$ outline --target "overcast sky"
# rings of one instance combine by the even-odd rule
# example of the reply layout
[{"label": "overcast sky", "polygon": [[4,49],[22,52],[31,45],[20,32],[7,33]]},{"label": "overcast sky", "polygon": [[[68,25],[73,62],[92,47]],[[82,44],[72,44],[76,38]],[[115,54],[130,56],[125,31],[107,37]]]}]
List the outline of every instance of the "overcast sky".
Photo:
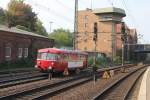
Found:
[{"label": "overcast sky", "polygon": [[[91,8],[92,6],[92,9],[99,8],[109,7],[113,5],[113,6],[121,8],[125,10],[127,15],[124,19],[127,24],[130,28],[136,28],[138,33],[143,35],[143,43],[150,43],[150,4],[150,0],[79,0],[79,7],[80,11],[82,9]],[[43,23],[43,24],[49,33],[50,29],[50,22],[53,22],[51,28],[53,29],[51,30],[63,27],[61,28],[69,29],[72,31],[73,31],[74,21],[74,4],[75,0],[25,0],[25,2],[31,5],[32,5],[33,11],[37,13],[39,18]],[[0,7],[7,9],[7,5],[10,0],[0,0]]]}]

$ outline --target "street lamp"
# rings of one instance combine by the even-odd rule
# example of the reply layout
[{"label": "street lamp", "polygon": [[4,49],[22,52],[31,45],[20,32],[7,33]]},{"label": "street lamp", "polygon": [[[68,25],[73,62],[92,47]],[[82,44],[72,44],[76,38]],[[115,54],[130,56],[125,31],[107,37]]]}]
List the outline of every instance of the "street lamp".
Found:
[{"label": "street lamp", "polygon": [[54,22],[50,21],[50,32],[51,34],[52,23]]}]

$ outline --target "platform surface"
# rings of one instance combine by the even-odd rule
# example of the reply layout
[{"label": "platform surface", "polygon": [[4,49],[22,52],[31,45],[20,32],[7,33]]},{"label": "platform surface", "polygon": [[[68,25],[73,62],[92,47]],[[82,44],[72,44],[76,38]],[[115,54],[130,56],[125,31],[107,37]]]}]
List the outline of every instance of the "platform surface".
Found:
[{"label": "platform surface", "polygon": [[138,100],[150,100],[150,65],[144,74],[141,84],[138,96]]}]

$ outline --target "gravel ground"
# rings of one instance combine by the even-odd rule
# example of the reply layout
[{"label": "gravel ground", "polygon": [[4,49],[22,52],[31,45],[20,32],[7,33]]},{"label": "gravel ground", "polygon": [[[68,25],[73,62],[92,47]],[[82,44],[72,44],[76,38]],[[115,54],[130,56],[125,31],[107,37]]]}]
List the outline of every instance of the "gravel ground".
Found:
[{"label": "gravel ground", "polygon": [[126,75],[128,73],[120,73],[118,74],[113,77],[109,79],[101,79],[103,78],[98,79],[98,80],[94,86],[94,82],[92,81],[86,83],[77,87],[75,87],[71,89],[59,94],[52,97],[48,98],[48,100],[91,100],[92,98],[93,97],[98,93],[108,86],[108,85],[112,83],[112,81],[118,80],[118,78],[120,78]]}]

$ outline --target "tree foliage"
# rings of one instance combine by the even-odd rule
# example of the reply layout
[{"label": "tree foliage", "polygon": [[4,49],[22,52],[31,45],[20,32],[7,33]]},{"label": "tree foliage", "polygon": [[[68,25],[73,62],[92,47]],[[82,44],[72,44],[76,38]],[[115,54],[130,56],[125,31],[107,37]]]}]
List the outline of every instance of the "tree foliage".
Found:
[{"label": "tree foliage", "polygon": [[[5,13],[5,18],[4,18],[6,23],[9,27],[15,27],[17,26],[18,28],[33,32],[37,33],[38,34],[46,36],[48,35],[44,27],[43,26],[41,21],[37,18],[37,14],[36,13],[32,11],[32,7],[28,4],[26,4],[25,5],[24,0],[11,0],[8,5],[8,9],[9,10],[5,11],[4,15]],[[1,20],[2,15],[0,14],[0,21],[5,21],[3,20]],[[1,9],[0,8],[0,13],[2,13],[3,13]]]},{"label": "tree foliage", "polygon": [[8,14],[10,15],[7,15],[11,18],[8,19],[8,22],[10,26],[14,26],[19,25],[24,26],[28,28],[32,31],[35,31],[35,27],[34,26],[36,22],[37,18],[36,14],[33,12],[32,13],[32,9],[30,5],[24,3],[23,0],[11,0],[9,4],[8,5]]},{"label": "tree foliage", "polygon": [[48,32],[47,34],[46,30],[43,26],[41,21],[39,20],[37,20],[35,24],[35,29],[37,33],[41,35],[48,36]]},{"label": "tree foliage", "polygon": [[72,47],[73,44],[72,39],[73,35],[72,34],[69,30],[65,30],[61,28],[60,29],[54,30],[49,36],[49,38],[55,39],[56,46],[59,47]]},{"label": "tree foliage", "polygon": [[1,7],[0,9],[0,23],[4,24],[5,22],[5,12]]}]

